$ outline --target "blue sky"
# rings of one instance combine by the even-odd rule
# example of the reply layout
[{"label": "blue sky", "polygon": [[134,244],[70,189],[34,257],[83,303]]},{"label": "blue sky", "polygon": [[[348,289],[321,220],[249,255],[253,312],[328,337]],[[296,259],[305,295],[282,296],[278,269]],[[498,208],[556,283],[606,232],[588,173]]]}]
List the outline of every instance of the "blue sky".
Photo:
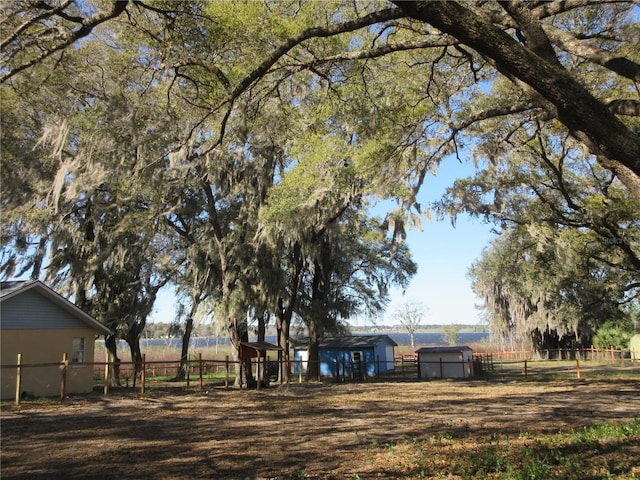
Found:
[{"label": "blue sky", "polygon": [[[386,324],[398,323],[391,320],[392,312],[407,301],[419,302],[427,307],[423,323],[434,324],[476,324],[481,322],[479,313],[475,305],[482,302],[472,293],[470,280],[466,278],[467,272],[473,261],[480,257],[482,250],[494,236],[491,232],[492,226],[467,216],[459,216],[454,227],[448,218],[440,221],[423,221],[422,231],[414,230],[408,232],[407,241],[415,261],[418,265],[418,272],[404,293],[399,289],[392,290],[391,301],[383,318],[380,322]],[[472,175],[475,169],[472,164],[462,164],[456,159],[448,158],[441,165],[436,175],[427,177],[419,195],[419,201],[424,205],[440,198],[444,192],[456,179]]]},{"label": "blue sky", "polygon": [[[384,316],[376,321],[380,324],[396,324],[391,318],[393,311],[407,301],[416,301],[424,304],[427,308],[423,323],[434,324],[480,324],[480,316],[475,306],[479,301],[472,292],[470,282],[466,277],[468,269],[493,236],[490,231],[492,227],[480,221],[464,217],[459,217],[454,228],[449,219],[430,222],[423,220],[422,231],[412,230],[408,232],[407,240],[415,262],[418,264],[418,271],[403,294],[402,289],[394,289],[391,293],[391,301]],[[456,179],[471,175],[474,170],[473,165],[461,163],[455,159],[449,157],[441,165],[437,175],[427,177],[419,195],[419,201],[424,205],[439,198]],[[168,291],[159,296],[151,321],[172,322],[175,308],[173,296]],[[372,324],[370,319],[351,319],[352,325]]]},{"label": "blue sky", "polygon": [[[394,289],[391,294],[391,300],[383,317],[377,322],[388,325],[399,323],[392,319],[394,311],[407,302],[419,302],[427,307],[422,324],[481,324],[481,317],[476,305],[482,303],[473,292],[467,274],[469,268],[494,236],[491,232],[493,226],[465,215],[459,215],[454,226],[449,218],[429,221],[424,218],[421,230],[412,230],[407,233],[407,242],[414,260],[418,266],[418,271],[405,291]],[[462,162],[450,155],[443,160],[436,174],[427,176],[418,196],[418,202],[425,207],[440,198],[455,180],[473,175],[475,168],[472,161]],[[463,159],[471,154],[464,149],[461,153]],[[361,325],[363,320],[351,323]]]},{"label": "blue sky", "polygon": [[432,324],[473,324],[480,323],[480,316],[474,305],[481,302],[471,290],[471,281],[466,277],[468,269],[491,239],[490,226],[467,218],[459,218],[455,228],[446,220],[425,225],[422,231],[409,232],[408,241],[414,260],[418,265],[418,273],[414,276],[408,289],[403,293],[399,290],[394,291],[383,324],[398,323],[389,319],[394,309],[408,301],[418,301],[428,307],[423,323]]}]

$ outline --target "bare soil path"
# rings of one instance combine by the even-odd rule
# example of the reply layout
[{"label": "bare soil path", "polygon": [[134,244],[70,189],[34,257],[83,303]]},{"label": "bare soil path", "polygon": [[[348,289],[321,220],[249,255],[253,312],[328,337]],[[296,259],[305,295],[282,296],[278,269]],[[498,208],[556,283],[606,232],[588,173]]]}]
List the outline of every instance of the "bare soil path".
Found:
[{"label": "bare soil path", "polygon": [[214,389],[200,393],[136,395],[73,397],[62,403],[51,401],[26,403],[20,406],[4,403],[1,412],[1,476],[2,480],[103,479],[129,479],[362,478],[406,478],[391,470],[383,461],[388,446],[404,441],[423,441],[442,437],[463,439],[467,446],[495,435],[521,436],[549,432],[567,431],[598,422],[616,422],[640,417],[640,383],[639,379],[552,382],[421,381],[342,384],[295,384],[256,391]]}]

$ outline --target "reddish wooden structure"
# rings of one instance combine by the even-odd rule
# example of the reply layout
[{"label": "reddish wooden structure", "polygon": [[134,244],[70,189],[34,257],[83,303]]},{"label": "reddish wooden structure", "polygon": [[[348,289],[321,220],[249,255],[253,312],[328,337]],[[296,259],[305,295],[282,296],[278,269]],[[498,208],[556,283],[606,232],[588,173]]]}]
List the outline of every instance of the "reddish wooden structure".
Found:
[{"label": "reddish wooden structure", "polygon": [[[256,385],[258,390],[266,379],[268,384],[268,369],[265,369],[268,351],[279,351],[283,350],[281,347],[264,341],[259,342],[240,342],[240,358],[242,362],[251,362],[252,359],[256,358]],[[241,384],[244,383],[241,377]],[[241,375],[243,375],[242,371],[244,367],[241,371]]]}]

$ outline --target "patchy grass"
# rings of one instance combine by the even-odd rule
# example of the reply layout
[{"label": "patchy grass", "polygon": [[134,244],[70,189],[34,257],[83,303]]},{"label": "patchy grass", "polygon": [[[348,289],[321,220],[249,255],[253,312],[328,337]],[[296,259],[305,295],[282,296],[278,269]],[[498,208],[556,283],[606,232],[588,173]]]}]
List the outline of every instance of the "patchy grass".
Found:
[{"label": "patchy grass", "polygon": [[394,472],[396,478],[436,478],[440,477],[470,479],[476,478],[525,480],[536,479],[640,479],[640,419],[633,419],[616,424],[596,424],[566,433],[562,432],[545,435],[524,433],[514,436],[493,433],[484,438],[475,438],[468,434],[457,437],[450,435],[431,436],[427,441],[406,439],[393,444],[388,444],[383,452],[377,454],[372,462],[389,472]]},{"label": "patchy grass", "polygon": [[505,375],[482,380],[393,381],[337,384],[293,384],[260,390],[234,390],[205,385],[205,390],[151,390],[144,398],[132,390],[115,392],[112,396],[73,397],[62,403],[54,400],[33,400],[18,407],[8,403],[1,405],[2,479],[201,479],[405,479],[428,478],[471,479],[632,479],[640,477],[640,374],[635,376],[559,381],[516,381]]}]

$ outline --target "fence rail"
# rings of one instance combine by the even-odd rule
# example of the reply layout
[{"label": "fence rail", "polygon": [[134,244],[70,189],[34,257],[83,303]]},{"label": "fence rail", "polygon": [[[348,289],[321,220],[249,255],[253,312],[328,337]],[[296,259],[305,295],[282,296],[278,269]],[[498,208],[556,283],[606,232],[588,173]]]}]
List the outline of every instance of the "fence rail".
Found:
[{"label": "fence rail", "polygon": [[[249,370],[240,367],[241,376],[239,382],[241,386],[252,386],[258,389],[273,382],[282,382],[283,372],[288,371],[289,381],[304,382],[308,370],[314,370],[318,379],[341,382],[374,378],[397,379],[443,378],[445,369],[449,367],[460,368],[459,378],[476,377],[488,372],[510,372],[527,379],[553,370],[557,374],[570,375],[574,378],[581,378],[584,373],[609,372],[612,365],[635,369],[640,359],[626,351],[614,350],[579,349],[567,354],[565,349],[562,357],[551,360],[532,360],[530,353],[522,358],[516,358],[516,352],[474,353],[472,360],[466,361],[419,361],[416,354],[395,355],[394,360],[387,362],[377,359],[371,376],[371,366],[362,361],[357,367],[353,362],[336,361],[328,367],[329,374],[321,375],[321,363],[304,360],[291,361],[287,364],[266,359],[253,359],[248,362]],[[64,399],[67,393],[67,375],[70,369],[83,367],[92,369],[93,389],[102,389],[104,395],[108,395],[111,389],[129,388],[130,382],[143,396],[148,385],[167,387],[184,387],[202,390],[211,386],[229,387],[236,379],[237,366],[244,363],[228,359],[203,359],[201,354],[186,363],[186,367],[178,360],[146,361],[146,355],[138,366],[131,362],[70,362],[65,354],[60,362],[27,364],[19,353],[16,365],[2,365],[3,372],[7,369],[15,371],[15,401],[18,405],[25,396],[21,381],[25,372],[32,369],[57,367],[60,372],[60,398]],[[115,386],[110,384],[111,370],[118,367],[120,385]],[[183,368],[184,379],[175,381]],[[549,365],[557,365],[555,369]]]},{"label": "fence rail", "polygon": [[640,354],[632,350],[624,350],[611,348],[601,349],[592,346],[587,348],[571,348],[543,349],[538,351],[528,350],[497,350],[489,352],[498,360],[575,360],[576,358],[582,360],[609,360],[614,361],[618,360],[629,359],[633,361],[640,360]]}]

